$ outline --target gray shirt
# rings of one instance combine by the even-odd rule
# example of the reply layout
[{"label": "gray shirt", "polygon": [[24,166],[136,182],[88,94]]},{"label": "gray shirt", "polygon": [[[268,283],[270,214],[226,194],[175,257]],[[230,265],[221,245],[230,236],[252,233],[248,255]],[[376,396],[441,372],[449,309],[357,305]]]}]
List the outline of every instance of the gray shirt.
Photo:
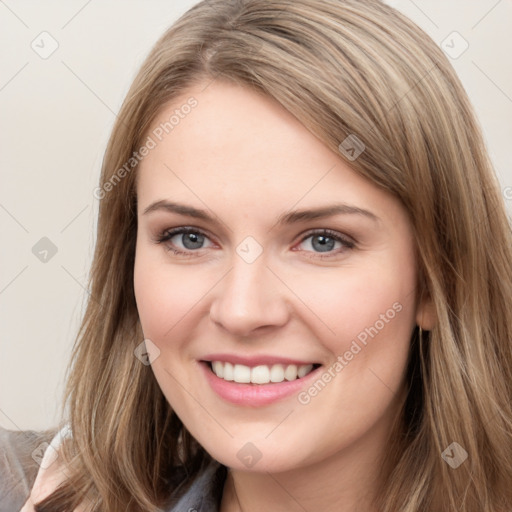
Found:
[{"label": "gray shirt", "polygon": [[181,498],[169,508],[164,512],[218,512],[220,508],[225,480],[227,475],[227,467],[212,459],[198,475],[190,487]]},{"label": "gray shirt", "polygon": [[[26,501],[32,488],[45,450],[56,434],[56,429],[42,432],[28,431],[13,431],[0,428],[0,512],[18,512]],[[220,507],[224,484],[227,474],[227,467],[212,459],[204,466],[185,493],[179,499],[171,501],[171,506],[161,512],[218,512]]]},{"label": "gray shirt", "polygon": [[16,512],[20,510],[27,499],[29,495],[37,474],[42,454],[55,434],[55,430],[41,432],[29,431],[12,431],[0,427],[0,512]]}]

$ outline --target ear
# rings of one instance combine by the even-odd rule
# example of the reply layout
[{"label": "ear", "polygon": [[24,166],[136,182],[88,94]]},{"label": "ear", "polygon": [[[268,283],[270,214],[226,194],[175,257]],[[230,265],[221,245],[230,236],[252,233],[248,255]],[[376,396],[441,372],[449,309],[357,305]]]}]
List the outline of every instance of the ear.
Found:
[{"label": "ear", "polygon": [[433,302],[429,296],[424,296],[418,303],[416,314],[416,324],[424,330],[428,331],[432,330],[437,323],[437,317],[434,306]]}]

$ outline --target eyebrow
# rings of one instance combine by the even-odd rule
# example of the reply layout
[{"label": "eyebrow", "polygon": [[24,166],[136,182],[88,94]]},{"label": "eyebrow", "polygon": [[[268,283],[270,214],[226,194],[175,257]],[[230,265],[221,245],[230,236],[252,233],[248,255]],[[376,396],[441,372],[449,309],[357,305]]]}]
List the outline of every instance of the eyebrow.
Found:
[{"label": "eyebrow", "polygon": [[[339,203],[322,207],[309,209],[297,210],[280,215],[277,221],[274,225],[288,225],[301,222],[321,219],[341,214],[348,214],[359,215],[370,219],[375,222],[379,222],[380,218],[376,215],[368,210],[344,203]],[[219,224],[219,222],[205,210],[178,203],[165,200],[160,200],[151,204],[143,211],[143,215],[156,211],[166,211],[206,221],[215,224]]]}]

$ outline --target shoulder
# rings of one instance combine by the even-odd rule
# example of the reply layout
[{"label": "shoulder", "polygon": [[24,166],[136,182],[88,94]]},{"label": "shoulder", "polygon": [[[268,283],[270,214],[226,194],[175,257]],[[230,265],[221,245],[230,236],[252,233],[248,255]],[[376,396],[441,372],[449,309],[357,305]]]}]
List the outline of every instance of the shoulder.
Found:
[{"label": "shoulder", "polygon": [[66,470],[61,453],[61,445],[65,437],[71,435],[70,428],[66,425],[56,433],[49,443],[45,443],[38,454],[39,460],[38,459],[39,467],[30,495],[20,512],[34,512],[34,505],[52,493],[66,478]]},{"label": "shoulder", "polygon": [[0,512],[11,512],[19,509],[27,497],[36,477],[39,467],[37,463],[37,455],[41,446],[45,446],[55,434],[56,429],[52,429],[41,431],[24,430],[20,431],[10,430],[0,427]]}]

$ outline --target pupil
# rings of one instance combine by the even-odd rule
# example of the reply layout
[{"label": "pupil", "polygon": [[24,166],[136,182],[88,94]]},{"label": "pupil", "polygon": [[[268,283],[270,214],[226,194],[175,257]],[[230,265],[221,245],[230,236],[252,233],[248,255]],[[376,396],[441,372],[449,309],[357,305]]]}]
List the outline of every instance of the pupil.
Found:
[{"label": "pupil", "polygon": [[[335,241],[333,238],[327,236],[321,235],[317,235],[313,238],[313,242],[312,244],[314,248],[320,252],[326,252],[333,249]],[[319,243],[315,243],[315,240],[319,241],[317,242]]]},{"label": "pupil", "polygon": [[204,240],[204,236],[199,234],[191,233],[186,233],[183,238],[183,244],[187,249],[191,249],[200,248]]}]

